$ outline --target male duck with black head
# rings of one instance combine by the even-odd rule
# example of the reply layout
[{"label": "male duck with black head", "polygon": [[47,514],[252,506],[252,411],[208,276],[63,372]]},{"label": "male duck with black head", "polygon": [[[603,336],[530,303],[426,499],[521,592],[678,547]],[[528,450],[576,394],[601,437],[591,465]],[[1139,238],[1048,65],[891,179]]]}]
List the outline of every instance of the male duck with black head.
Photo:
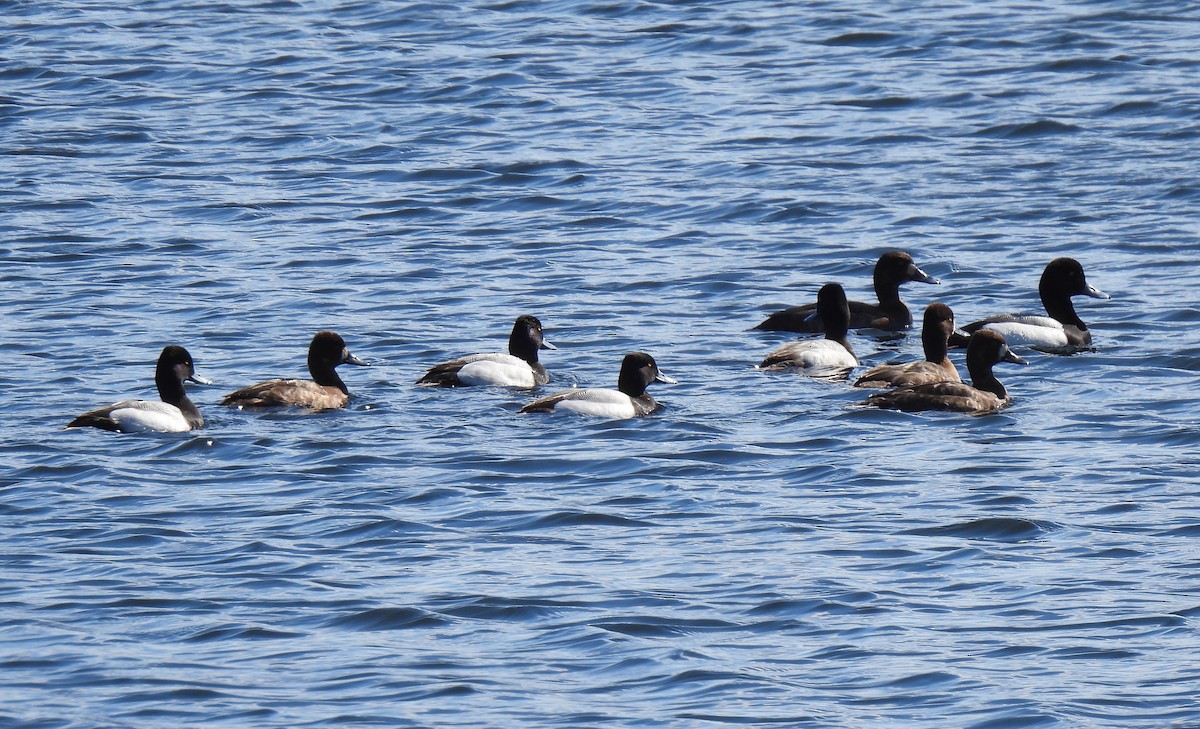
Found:
[{"label": "male duck with black head", "polygon": [[[933,284],[940,284],[939,280],[927,274],[918,268],[908,253],[897,251],[883,253],[876,263],[873,275],[874,287],[878,303],[874,304],[850,300],[850,328],[856,329],[871,328],[889,331],[899,331],[909,328],[912,323],[911,313],[900,297],[899,288],[902,284],[911,281]],[[786,309],[772,314],[754,329],[769,331],[820,332],[822,328],[821,320],[810,318],[817,305],[811,303]]]},{"label": "male duck with black head", "polygon": [[953,313],[949,306],[939,302],[928,305],[924,312],[921,336],[925,359],[913,362],[881,365],[869,369],[852,384],[856,387],[902,387],[944,381],[959,382],[960,378],[958,371],[948,356],[948,340],[955,330]]},{"label": "male duck with black head", "polygon": [[549,383],[549,374],[539,361],[538,350],[553,350],[558,348],[543,337],[543,325],[536,316],[524,315],[516,319],[509,338],[508,353],[488,353],[471,355],[436,365],[428,370],[415,384],[448,387],[489,385],[525,388],[532,388]]},{"label": "male duck with black head", "polygon": [[936,410],[966,413],[979,415],[995,412],[1007,406],[1012,401],[1004,386],[994,375],[993,366],[1001,361],[1024,365],[1026,361],[1011,352],[1000,334],[983,329],[971,335],[966,354],[967,366],[971,381],[970,385],[960,382],[940,382],[904,387],[870,396],[863,404],[882,408],[913,412]]},{"label": "male duck with black head", "polygon": [[1081,264],[1074,258],[1062,257],[1053,260],[1046,266],[1039,282],[1039,294],[1048,316],[1021,314],[1004,314],[973,322],[962,328],[969,334],[984,328],[1001,333],[1010,346],[1021,346],[1058,354],[1068,354],[1090,347],[1092,339],[1087,326],[1077,314],[1071,300],[1073,296],[1082,295],[1099,299],[1110,299],[1109,295],[1088,284]]},{"label": "male duck with black head", "polygon": [[130,399],[87,412],[73,419],[66,427],[92,427],[114,432],[184,432],[203,427],[204,421],[199,411],[186,395],[183,383],[187,381],[203,384],[213,384],[196,374],[192,357],[184,347],[171,345],[163,349],[157,361],[155,381],[161,401]]},{"label": "male duck with black head", "polygon": [[786,343],[773,351],[758,365],[758,369],[781,370],[795,370],[806,375],[821,377],[836,377],[844,375],[859,364],[847,339],[850,311],[844,290],[838,283],[825,284],[819,291],[815,309],[810,316],[821,320],[825,334],[823,339],[806,340]]},{"label": "male duck with black head", "polygon": [[613,419],[626,419],[651,414],[660,406],[646,391],[649,384],[655,382],[674,384],[675,380],[661,372],[652,356],[643,352],[634,352],[626,355],[622,362],[616,390],[601,388],[585,388],[562,391],[536,400],[519,409],[520,413],[566,412]]},{"label": "male duck with black head", "polygon": [[334,331],[318,331],[311,342],[308,353],[308,368],[313,380],[287,379],[277,379],[263,382],[240,389],[227,395],[221,405],[242,408],[298,407],[314,410],[344,408],[349,402],[349,390],[336,371],[336,367],[342,364],[369,366],[366,362],[351,354],[342,337]]}]

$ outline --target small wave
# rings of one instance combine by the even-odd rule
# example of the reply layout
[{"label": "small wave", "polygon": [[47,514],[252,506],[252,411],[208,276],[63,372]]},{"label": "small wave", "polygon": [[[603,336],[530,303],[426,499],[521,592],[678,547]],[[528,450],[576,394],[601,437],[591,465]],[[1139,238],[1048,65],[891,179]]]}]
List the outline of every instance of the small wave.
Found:
[{"label": "small wave", "polygon": [[850,106],[869,109],[890,109],[905,108],[913,106],[917,104],[918,100],[911,97],[898,96],[896,97],[885,97],[854,99],[841,100],[832,102],[836,106]]},{"label": "small wave", "polygon": [[166,703],[178,702],[182,704],[198,701],[233,698],[233,695],[211,689],[195,687],[184,687],[158,691],[146,691],[127,694],[112,700],[118,703],[139,703],[143,702]]},{"label": "small wave", "polygon": [[388,608],[373,608],[350,615],[338,617],[327,622],[326,626],[331,627],[364,631],[384,631],[417,628],[429,628],[447,624],[447,620],[421,609],[405,607],[390,607]]},{"label": "small wave", "polygon": [[830,46],[855,46],[862,47],[892,45],[896,44],[902,37],[898,34],[886,32],[852,32],[825,39],[822,44]]},{"label": "small wave", "polygon": [[884,686],[909,689],[914,688],[924,688],[958,682],[960,677],[951,673],[939,671],[933,671],[904,677],[887,682]]},{"label": "small wave", "polygon": [[228,625],[215,628],[205,629],[182,639],[186,642],[202,643],[206,642],[232,640],[265,640],[282,639],[302,637],[302,633],[287,631],[272,630],[256,626],[232,625]]},{"label": "small wave", "polygon": [[1120,70],[1130,70],[1136,67],[1133,64],[1101,58],[1075,58],[1052,61],[1036,67],[1037,70],[1056,72],[1096,72]]},{"label": "small wave", "polygon": [[1036,539],[1049,532],[1059,529],[1058,525],[1051,523],[1011,517],[990,517],[947,525],[907,530],[901,533],[911,535],[976,539],[1010,542],[1021,542]]},{"label": "small wave", "polygon": [[449,616],[484,620],[513,621],[517,622],[537,620],[561,613],[568,609],[577,605],[571,603],[542,599],[525,599],[482,596],[452,607],[440,607],[437,613]]},{"label": "small wave", "polygon": [[974,133],[978,136],[1012,139],[1017,139],[1070,134],[1081,131],[1081,127],[1052,120],[1039,120],[1035,122],[1003,124],[988,127]]},{"label": "small wave", "polygon": [[651,522],[608,514],[592,512],[561,511],[531,519],[509,526],[505,531],[518,531],[552,529],[585,526],[631,527],[641,528],[655,526]]},{"label": "small wave", "polygon": [[1061,722],[1057,717],[1036,713],[1021,713],[1013,712],[1008,716],[987,720],[966,726],[966,729],[1034,729],[1041,727],[1061,726]]},{"label": "small wave", "polygon": [[675,620],[647,617],[637,619],[600,621],[589,623],[594,627],[612,632],[639,637],[663,638],[702,633],[741,630],[742,626],[731,622],[712,619]]}]

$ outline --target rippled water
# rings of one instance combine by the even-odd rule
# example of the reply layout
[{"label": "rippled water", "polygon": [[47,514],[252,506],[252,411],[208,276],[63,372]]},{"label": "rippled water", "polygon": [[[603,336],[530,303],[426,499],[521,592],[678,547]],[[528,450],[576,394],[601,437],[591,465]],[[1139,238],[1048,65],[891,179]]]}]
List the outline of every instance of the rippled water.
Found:
[{"label": "rippled water", "polygon": [[[1010,3],[512,2],[482,3],[178,2],[2,2],[0,251],[3,287],[0,543],[0,726],[843,727],[1193,726],[1200,723],[1197,410],[1200,159],[1200,16],[1185,2]],[[937,297],[966,320],[994,312],[1038,309],[1037,276],[1051,257],[1074,255],[1112,301],[1077,300],[1097,351],[1066,357],[1029,353],[1030,367],[999,367],[1015,403],[998,416],[911,415],[854,408],[863,392],[750,367],[788,335],[748,331],[770,310],[807,301],[829,279],[868,300],[873,260],[898,247],[944,283],[903,289],[915,312]],[[559,350],[543,356],[558,386],[612,386],[622,354],[643,348],[681,384],[654,386],[664,411],[636,422],[517,416],[524,392],[414,389],[425,367],[456,355],[501,348],[519,313],[537,313]],[[192,389],[209,427],[185,436],[140,437],[61,429],[72,414],[128,396],[152,397],[153,360],[165,343],[185,344],[216,387]],[[373,369],[344,368],[355,398],[349,410],[311,415],[234,413],[216,406],[223,392],[267,377],[303,375],[306,342],[318,328],[335,328]],[[866,364],[919,356],[919,338],[852,337]]]}]

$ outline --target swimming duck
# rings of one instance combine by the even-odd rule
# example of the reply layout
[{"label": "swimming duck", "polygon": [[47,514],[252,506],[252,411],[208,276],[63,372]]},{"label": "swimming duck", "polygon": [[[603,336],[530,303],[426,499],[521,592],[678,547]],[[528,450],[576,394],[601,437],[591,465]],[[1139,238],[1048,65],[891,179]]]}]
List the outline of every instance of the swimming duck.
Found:
[{"label": "swimming duck", "polygon": [[197,408],[186,395],[183,383],[189,381],[201,384],[213,384],[195,373],[193,359],[185,348],[171,344],[163,349],[157,361],[155,381],[161,401],[131,399],[87,412],[73,419],[66,427],[92,427],[115,432],[184,432],[203,427],[204,420]]},{"label": "swimming duck", "polygon": [[993,373],[992,367],[1001,361],[1024,365],[1029,363],[1010,351],[1001,334],[982,329],[971,335],[966,356],[971,385],[960,382],[940,382],[904,387],[872,395],[865,401],[865,405],[911,412],[931,410],[953,411],[974,414],[985,414],[1000,410],[1011,402],[1006,390]]},{"label": "swimming duck", "polygon": [[546,384],[550,378],[545,368],[538,360],[538,350],[553,350],[558,348],[543,337],[542,323],[534,316],[524,315],[517,318],[509,338],[508,353],[474,354],[431,367],[415,384],[447,387],[485,385],[530,388]]},{"label": "swimming duck", "polygon": [[874,367],[868,370],[853,383],[855,387],[900,387],[944,381],[961,382],[958,371],[948,356],[948,340],[955,330],[953,313],[949,306],[936,301],[925,308],[921,336],[925,360],[899,364],[887,364]]},{"label": "swimming duck", "polygon": [[841,374],[859,364],[847,340],[848,324],[851,315],[844,290],[838,283],[825,284],[819,291],[815,310],[808,315],[821,320],[825,334],[823,339],[806,340],[786,343],[773,351],[758,365],[758,369],[796,369],[807,375],[830,376]]},{"label": "swimming duck", "polygon": [[[854,329],[871,328],[892,331],[897,331],[909,328],[912,323],[912,315],[899,296],[899,285],[910,281],[939,284],[939,280],[927,274],[917,267],[910,255],[904,252],[892,251],[882,255],[875,264],[873,276],[875,292],[879,303],[875,304],[853,301],[849,302],[851,316],[849,326]],[[772,331],[821,332],[821,320],[809,318],[817,304],[807,304],[786,309],[772,314],[754,329]]]},{"label": "swimming duck", "polygon": [[589,388],[567,390],[538,399],[522,407],[519,412],[523,413],[544,412],[569,412],[614,419],[624,419],[647,415],[658,409],[659,405],[645,390],[652,381],[673,384],[677,382],[661,372],[652,356],[643,352],[634,352],[626,355],[622,361],[617,389]]},{"label": "swimming duck", "polygon": [[998,315],[966,325],[963,329],[969,333],[985,328],[1002,334],[1009,346],[1022,346],[1055,353],[1067,353],[1090,347],[1091,335],[1086,324],[1080,319],[1070,298],[1079,294],[1099,299],[1110,299],[1109,295],[1088,284],[1081,264],[1074,258],[1062,257],[1053,260],[1046,266],[1039,282],[1039,294],[1048,316],[1011,314]]},{"label": "swimming duck", "polygon": [[369,364],[350,353],[342,337],[333,331],[319,331],[312,340],[308,352],[308,368],[313,380],[277,379],[263,382],[240,389],[225,396],[222,405],[243,408],[260,408],[290,406],[319,410],[345,407],[349,401],[349,390],[334,369],[341,364],[364,366]]}]

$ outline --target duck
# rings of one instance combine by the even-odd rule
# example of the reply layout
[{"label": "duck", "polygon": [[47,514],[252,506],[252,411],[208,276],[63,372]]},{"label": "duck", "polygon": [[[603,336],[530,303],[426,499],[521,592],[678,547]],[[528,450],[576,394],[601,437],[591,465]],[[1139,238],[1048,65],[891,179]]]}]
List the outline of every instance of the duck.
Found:
[{"label": "duck", "polygon": [[155,379],[160,401],[130,399],[84,413],[73,419],[66,428],[92,427],[112,432],[130,433],[139,432],[186,432],[204,427],[204,419],[196,406],[187,396],[183,383],[187,381],[207,385],[213,384],[196,373],[193,358],[183,346],[169,345],[163,349],[157,361]]},{"label": "duck", "polygon": [[948,340],[955,331],[954,316],[950,306],[940,302],[935,302],[928,305],[924,311],[921,336],[925,360],[898,364],[887,364],[874,367],[866,371],[853,383],[853,387],[901,387],[938,382],[960,382],[961,378],[955,365],[948,357]]},{"label": "duck", "polygon": [[556,346],[544,338],[542,324],[536,316],[522,315],[516,319],[509,338],[508,353],[496,353],[474,354],[436,365],[428,370],[415,384],[420,385],[449,387],[490,385],[531,389],[548,383],[550,378],[546,369],[538,360],[538,350],[557,350]]},{"label": "duck", "polygon": [[[871,328],[887,331],[900,331],[910,328],[912,324],[912,315],[899,296],[899,286],[910,281],[932,284],[940,284],[939,280],[923,272],[908,253],[900,251],[889,251],[880,256],[874,268],[873,276],[875,292],[879,303],[874,304],[856,301],[849,302],[851,316],[849,326],[855,329]],[[822,321],[809,317],[817,305],[812,303],[776,311],[754,329],[768,331],[821,332]]]},{"label": "duck", "polygon": [[811,376],[837,376],[845,373],[860,364],[847,339],[848,327],[851,316],[845,292],[840,284],[828,283],[819,290],[815,310],[808,315],[821,320],[825,334],[823,339],[789,342],[775,349],[758,365],[758,369],[778,370],[792,369]]},{"label": "duck", "polygon": [[1024,365],[1029,363],[1011,351],[1000,333],[984,329],[971,334],[966,354],[967,366],[972,384],[949,381],[903,387],[869,396],[863,405],[912,412],[933,410],[959,412],[979,415],[995,412],[1009,405],[1011,399],[1002,383],[994,376],[993,367],[996,363],[1006,362]]},{"label": "duck", "polygon": [[675,380],[660,371],[654,358],[645,352],[631,352],[624,357],[621,365],[617,389],[593,388],[571,389],[540,398],[522,407],[519,413],[567,412],[612,419],[627,419],[647,415],[656,411],[660,406],[646,391],[648,385],[653,382],[676,384]]},{"label": "duck", "polygon": [[275,379],[248,386],[226,395],[220,404],[238,409],[281,407],[291,406],[317,410],[344,408],[349,402],[348,388],[334,369],[342,363],[369,367],[369,363],[351,354],[342,337],[333,331],[323,330],[315,334],[309,346],[307,361],[312,380],[287,379]]},{"label": "duck", "polygon": [[1091,332],[1075,311],[1072,301],[1072,296],[1083,295],[1098,299],[1108,299],[1112,297],[1088,284],[1082,264],[1074,258],[1061,257],[1053,260],[1046,266],[1039,282],[1039,295],[1048,316],[1021,314],[1002,314],[973,322],[963,327],[968,334],[985,328],[1001,333],[1009,346],[1025,347],[1051,353],[1070,353],[1091,347]]}]

